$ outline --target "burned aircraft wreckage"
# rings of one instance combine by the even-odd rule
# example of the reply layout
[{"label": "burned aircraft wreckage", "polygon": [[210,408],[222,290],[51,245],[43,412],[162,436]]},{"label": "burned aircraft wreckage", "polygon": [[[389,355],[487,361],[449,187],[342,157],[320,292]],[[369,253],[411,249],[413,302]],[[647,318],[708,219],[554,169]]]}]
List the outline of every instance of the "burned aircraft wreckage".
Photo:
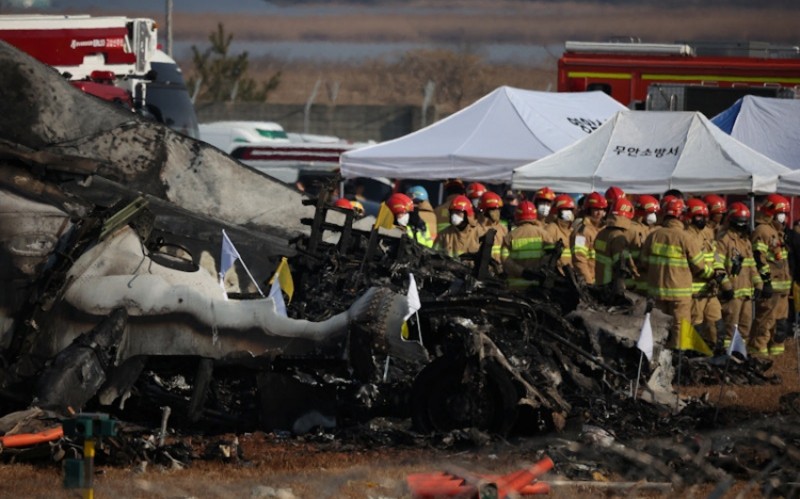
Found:
[{"label": "burned aircraft wreckage", "polygon": [[[236,162],[214,148],[80,93],[48,68],[0,42],[0,84],[6,95],[0,117],[0,241],[2,268],[0,407],[7,412],[35,406],[64,414],[90,407],[126,418],[157,417],[158,406],[171,406],[175,424],[205,429],[281,429],[302,432],[317,426],[345,425],[378,416],[410,418],[422,433],[471,426],[503,434],[518,428],[541,430],[563,427],[565,420],[592,397],[626,397],[640,357],[634,346],[646,311],[644,301],[631,301],[613,309],[597,305],[596,296],[567,276],[548,274],[547,284],[524,296],[510,292],[493,271],[487,247],[466,265],[419,247],[397,233],[354,228],[352,214],[331,207],[323,195],[315,200]],[[228,274],[226,295],[218,278],[222,230],[227,232],[262,291],[282,257],[288,257],[296,288],[285,317],[277,312],[274,299],[259,294],[237,263],[238,289]],[[653,387],[670,385],[669,351],[658,347],[666,337],[667,318],[653,313],[659,359],[648,371]],[[414,275],[423,307],[405,323],[413,338],[402,339],[410,274]],[[644,396],[658,401],[657,388]]]}]

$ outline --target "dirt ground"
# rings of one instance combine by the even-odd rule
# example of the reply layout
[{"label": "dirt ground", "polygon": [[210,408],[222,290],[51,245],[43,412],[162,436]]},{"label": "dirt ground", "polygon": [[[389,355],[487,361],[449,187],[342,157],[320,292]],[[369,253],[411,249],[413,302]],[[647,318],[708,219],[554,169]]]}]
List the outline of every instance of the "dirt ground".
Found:
[{"label": "dirt ground", "polygon": [[[231,497],[328,498],[411,498],[405,479],[409,473],[441,471],[455,466],[475,472],[504,474],[531,465],[537,461],[548,444],[571,435],[552,435],[508,441],[496,440],[481,446],[441,448],[419,442],[394,446],[348,442],[321,442],[317,439],[289,438],[259,432],[237,436],[227,435],[218,437],[228,441],[238,436],[242,459],[237,462],[197,459],[186,468],[151,465],[119,468],[99,466],[95,484],[95,497],[138,498],[226,498]],[[781,384],[756,386],[727,386],[722,390],[721,407],[737,407],[752,411],[755,415],[777,413],[780,395],[800,390],[796,342],[791,339],[785,355],[773,358],[775,362],[768,374],[779,374]],[[0,497],[26,497],[33,498],[80,497],[80,492],[62,489],[63,476],[60,465],[46,461],[35,464],[5,464],[0,467]],[[571,482],[559,472],[559,459],[554,457],[555,469],[543,479],[553,484],[551,497],[679,497],[707,497],[715,484],[700,484],[679,490],[667,489],[648,490],[642,482],[632,489],[612,490],[608,484],[621,478],[592,472],[596,484]],[[720,386],[684,387],[680,394],[685,397],[707,397],[711,402],[720,399]],[[758,497],[758,485],[741,482],[728,491],[724,497]],[[184,442],[199,449],[200,441],[188,439]]]}]

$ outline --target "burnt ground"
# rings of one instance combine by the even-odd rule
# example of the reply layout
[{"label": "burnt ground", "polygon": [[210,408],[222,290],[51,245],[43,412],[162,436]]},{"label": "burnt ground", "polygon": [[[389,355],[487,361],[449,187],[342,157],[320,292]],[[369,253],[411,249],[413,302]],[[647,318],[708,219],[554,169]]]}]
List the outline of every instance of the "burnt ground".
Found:
[{"label": "burnt ground", "polygon": [[[636,427],[637,417],[610,412],[603,428],[571,427],[559,434],[499,439],[475,432],[458,432],[425,438],[408,431],[405,421],[374,420],[368,427],[336,434],[317,433],[302,437],[260,432],[239,435],[195,436],[170,435],[163,452],[149,451],[148,463],[111,464],[112,458],[99,452],[95,497],[283,497],[412,497],[404,479],[410,473],[439,471],[455,466],[480,473],[507,473],[532,464],[544,455],[552,457],[556,468],[544,479],[553,483],[552,497],[594,496],[706,497],[720,487],[723,497],[772,495],[787,496],[798,495],[792,487],[800,462],[795,445],[800,439],[799,412],[783,395],[800,391],[796,343],[789,341],[786,354],[776,358],[767,375],[779,377],[781,383],[745,386],[726,386],[722,392],[721,412],[716,426],[709,422],[713,410],[689,407],[682,416],[648,430],[645,424]],[[0,497],[80,497],[79,492],[63,490],[61,466],[45,453],[45,457],[0,465]],[[718,385],[681,387],[682,395],[717,401],[721,390]],[[642,481],[632,489],[614,489],[614,482],[629,483]],[[646,488],[644,480],[658,484],[655,490]],[[645,410],[639,419],[654,416]]]}]

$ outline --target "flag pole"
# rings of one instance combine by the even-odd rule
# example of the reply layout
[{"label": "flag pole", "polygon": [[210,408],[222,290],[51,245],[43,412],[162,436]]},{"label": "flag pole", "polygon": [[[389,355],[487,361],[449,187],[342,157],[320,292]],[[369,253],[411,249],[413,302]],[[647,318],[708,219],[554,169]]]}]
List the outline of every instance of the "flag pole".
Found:
[{"label": "flag pole", "polygon": [[644,354],[645,353],[640,351],[640,357],[635,384],[634,392],[633,395],[633,399],[636,400],[638,395],[639,383],[642,367]]},{"label": "flag pole", "polygon": [[244,262],[242,258],[239,258],[239,261],[247,274],[256,288],[261,297],[265,297],[265,296],[261,289],[248,268]]},{"label": "flag pole", "polygon": [[414,312],[417,325],[419,342],[424,348],[423,338],[422,338],[420,321],[419,318],[418,311]]}]

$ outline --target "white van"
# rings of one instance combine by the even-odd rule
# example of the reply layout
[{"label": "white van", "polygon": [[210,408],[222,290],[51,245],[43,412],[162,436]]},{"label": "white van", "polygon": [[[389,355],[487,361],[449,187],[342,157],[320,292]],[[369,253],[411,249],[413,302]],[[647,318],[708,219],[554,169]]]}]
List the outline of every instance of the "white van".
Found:
[{"label": "white van", "polygon": [[288,135],[281,125],[275,122],[255,121],[218,121],[220,122],[204,123],[199,125],[200,139],[216,147],[229,154],[238,147],[250,144],[255,145],[281,144],[290,142]]}]

